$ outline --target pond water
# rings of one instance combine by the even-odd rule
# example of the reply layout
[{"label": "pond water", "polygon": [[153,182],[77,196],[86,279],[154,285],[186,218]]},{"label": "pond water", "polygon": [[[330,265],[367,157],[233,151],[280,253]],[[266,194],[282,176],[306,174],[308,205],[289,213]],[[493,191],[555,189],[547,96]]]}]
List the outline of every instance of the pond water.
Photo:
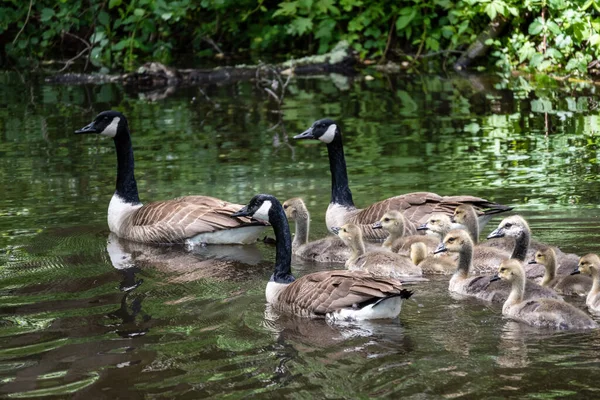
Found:
[{"label": "pond water", "polygon": [[[600,384],[594,371],[600,366],[600,333],[539,331],[503,318],[499,306],[452,296],[447,292],[447,277],[436,278],[416,289],[412,300],[406,301],[399,320],[330,326],[325,322],[274,315],[265,308],[264,287],[274,263],[274,249],[271,245],[208,247],[190,252],[178,247],[156,247],[126,242],[109,235],[105,213],[114,188],[116,159],[111,139],[73,135],[100,111],[113,108],[126,113],[132,132],[141,201],[165,199],[190,194],[208,194],[244,204],[256,193],[272,193],[281,199],[303,196],[312,212],[312,238],[325,235],[324,213],[329,200],[330,178],[325,145],[290,140],[317,119],[327,116],[337,120],[343,129],[351,188],[358,206],[397,194],[427,190],[445,194],[472,194],[511,205],[529,220],[535,238],[577,253],[600,252],[599,110],[595,87],[582,84],[534,84],[520,77],[507,85],[485,77],[391,76],[368,81],[337,76],[292,80],[281,108],[252,82],[183,89],[164,95],[137,93],[118,85],[60,86],[45,84],[42,79],[3,72],[0,81],[0,396],[23,398],[188,398],[223,397],[358,398],[599,397]],[[329,267],[295,260],[292,268],[297,276]],[[486,234],[498,224],[498,218],[487,227]],[[585,309],[581,298],[572,302]]]}]

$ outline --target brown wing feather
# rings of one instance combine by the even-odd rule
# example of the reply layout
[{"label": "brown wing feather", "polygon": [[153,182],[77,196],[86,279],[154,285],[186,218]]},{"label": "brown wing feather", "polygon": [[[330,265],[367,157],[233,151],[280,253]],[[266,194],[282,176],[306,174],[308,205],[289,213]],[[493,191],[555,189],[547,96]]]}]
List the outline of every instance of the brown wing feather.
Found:
[{"label": "brown wing feather", "polygon": [[379,279],[368,273],[356,271],[341,271],[324,271],[303,276],[288,286],[279,298],[279,307],[301,314],[306,313],[321,315],[343,308],[349,307],[376,298],[383,298],[399,293],[404,288],[399,280],[389,279]]},{"label": "brown wing feather", "polygon": [[137,210],[131,217],[129,221],[131,230],[138,230],[140,234],[150,237],[152,242],[182,242],[186,239],[202,233],[261,224],[260,222],[244,217],[231,218],[232,214],[240,210],[244,206],[228,202],[210,196],[186,196],[170,200],[150,203]]},{"label": "brown wing feather", "polygon": [[376,240],[385,238],[388,234],[381,230],[373,230],[370,225],[377,221],[387,212],[391,210],[395,210],[402,211],[407,221],[405,233],[414,233],[416,226],[425,223],[430,214],[438,212],[452,215],[456,207],[461,204],[471,204],[480,215],[489,209],[496,210],[508,210],[510,208],[497,203],[491,202],[482,198],[471,196],[440,196],[434,193],[428,192],[415,192],[408,194],[392,197],[373,204],[366,208],[358,210],[348,217],[346,222],[362,225],[363,234],[367,240]]}]

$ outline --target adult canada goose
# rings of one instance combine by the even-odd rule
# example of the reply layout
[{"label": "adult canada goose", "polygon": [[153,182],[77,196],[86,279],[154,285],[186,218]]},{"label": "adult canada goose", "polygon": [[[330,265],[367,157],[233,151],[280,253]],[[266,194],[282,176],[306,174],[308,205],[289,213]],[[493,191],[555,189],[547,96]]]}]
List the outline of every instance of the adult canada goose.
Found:
[{"label": "adult canada goose", "polygon": [[511,283],[511,292],[504,304],[502,311],[504,315],[537,327],[560,329],[592,329],[598,327],[597,323],[582,311],[564,301],[548,298],[527,299],[526,296],[530,286],[526,282],[525,272],[519,260],[513,259],[504,261],[500,266],[497,275],[493,277],[490,281],[501,280],[506,281]]},{"label": "adult canada goose", "polygon": [[204,196],[187,196],[171,200],[156,202],[144,205],[140,202],[134,172],[134,161],[132,144],[127,120],[122,113],[115,111],[106,111],[101,113],[88,125],[74,132],[78,134],[95,133],[113,138],[118,160],[116,188],[108,208],[108,221],[109,229],[120,237],[133,241],[151,243],[180,243],[243,244],[255,242],[265,228],[265,223],[247,218],[234,218],[230,217],[242,206],[212,197]]},{"label": "adult canada goose", "polygon": [[443,256],[436,256],[428,255],[428,248],[426,244],[422,242],[414,242],[411,246],[410,256],[413,263],[422,269],[423,274],[442,274],[446,275],[454,273],[457,267],[457,263],[449,257]]},{"label": "adult canada goose", "polygon": [[400,314],[402,300],[411,296],[413,292],[403,289],[401,280],[377,278],[366,272],[338,270],[312,273],[296,279],[291,272],[291,236],[288,223],[281,204],[273,195],[260,194],[253,197],[247,205],[232,215],[236,217],[252,217],[269,222],[273,228],[276,239],[276,258],[275,269],[266,287],[266,300],[277,310],[307,317],[323,317],[333,320],[356,320],[394,318]]},{"label": "adult canada goose", "polygon": [[400,211],[392,210],[385,213],[381,218],[381,219],[373,224],[373,229],[383,229],[389,233],[389,235],[382,244],[382,248],[388,249],[393,252],[408,252],[412,244],[416,242],[424,242],[433,251],[439,242],[439,238],[435,235],[413,235],[405,236],[405,227],[406,223],[403,215]]},{"label": "adult canada goose", "polygon": [[314,122],[310,128],[301,134],[294,136],[295,139],[315,139],[327,144],[332,180],[332,191],[331,200],[326,213],[326,224],[329,230],[333,227],[339,227],[347,223],[352,223],[360,226],[367,241],[382,241],[386,237],[384,232],[373,230],[371,224],[378,220],[389,210],[398,210],[403,212],[406,218],[410,223],[409,232],[414,232],[415,226],[424,223],[431,213],[440,212],[451,215],[455,207],[463,203],[473,204],[480,214],[480,227],[484,226],[494,214],[510,210],[509,207],[480,198],[471,196],[440,196],[434,193],[426,192],[415,192],[389,198],[375,203],[364,209],[359,209],[355,207],[349,187],[341,131],[335,122],[329,119],[323,119]]},{"label": "adult canada goose", "polygon": [[[523,217],[517,215],[513,215],[502,220],[496,229],[490,233],[487,237],[489,239],[505,237],[511,237],[515,239],[515,245],[510,258],[519,260],[524,262],[526,258],[532,259],[535,255],[535,252],[549,246],[543,243],[532,241],[530,227]],[[560,265],[558,272],[560,274],[566,274],[576,268],[578,257],[573,254],[564,253],[557,248],[555,249],[557,260]],[[531,268],[527,268],[528,277],[532,277],[539,276],[535,269]]]},{"label": "adult canada goose", "polygon": [[301,198],[291,198],[282,203],[287,219],[295,222],[295,236],[292,245],[292,250],[293,254],[303,259],[326,263],[345,263],[347,259],[351,256],[351,251],[338,236],[331,236],[310,242],[308,242],[310,221],[310,215],[306,206]]},{"label": "adult canada goose", "polygon": [[332,229],[340,238],[352,251],[351,257],[346,262],[346,268],[352,270],[367,271],[376,276],[398,278],[417,277],[422,275],[421,269],[412,263],[412,261],[407,257],[380,248],[366,252],[364,242],[362,236],[362,231],[356,224],[346,224],[341,227]]},{"label": "adult canada goose", "polygon": [[557,263],[555,251],[550,246],[537,251],[533,260],[529,261],[530,265],[536,263],[545,266],[545,273],[540,283],[541,286],[553,288],[558,293],[565,295],[577,295],[584,296],[589,292],[592,286],[592,279],[589,277],[581,275],[572,275],[558,276],[556,275],[557,267]]},{"label": "adult canada goose", "polygon": [[[500,303],[506,301],[510,292],[510,287],[508,283],[502,283],[490,285],[489,276],[468,276],[472,268],[473,249],[474,245],[469,233],[462,229],[452,229],[445,237],[434,253],[449,252],[454,252],[459,254],[457,269],[450,281],[449,286],[450,291],[464,295],[473,296],[488,301]],[[561,299],[552,289],[547,288],[543,288],[531,281],[527,281],[527,298],[534,298],[545,297]]]},{"label": "adult canada goose", "polygon": [[595,313],[600,313],[600,258],[595,254],[589,254],[582,257],[579,262],[578,267],[572,274],[575,275],[580,273],[590,275],[593,280],[593,284],[586,298],[586,304],[590,310]]}]

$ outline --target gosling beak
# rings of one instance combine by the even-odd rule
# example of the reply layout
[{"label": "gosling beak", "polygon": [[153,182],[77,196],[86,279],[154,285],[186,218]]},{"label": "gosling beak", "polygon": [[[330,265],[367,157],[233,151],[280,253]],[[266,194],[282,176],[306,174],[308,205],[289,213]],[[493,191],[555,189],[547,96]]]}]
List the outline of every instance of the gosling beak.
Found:
[{"label": "gosling beak", "polygon": [[236,212],[232,214],[231,213],[231,217],[245,217],[250,215],[251,214],[248,209],[248,206],[244,206],[243,208]]},{"label": "gosling beak", "polygon": [[570,275],[576,275],[581,273],[579,269],[577,268],[572,272],[571,271]]},{"label": "gosling beak", "polygon": [[427,223],[420,225],[415,229],[420,230],[426,230],[428,229],[427,224]]},{"label": "gosling beak", "polygon": [[456,223],[456,220],[454,215],[450,217],[450,219],[452,223]]},{"label": "gosling beak", "polygon": [[340,228],[338,227],[332,227],[331,230],[334,234],[338,235],[340,230]]},{"label": "gosling beak", "polygon": [[487,236],[487,239],[497,238],[504,237],[505,235],[504,231],[502,228],[498,228],[493,231]]},{"label": "gosling beak", "polygon": [[292,138],[294,139],[316,139],[313,134],[313,130],[312,125],[311,127],[302,133],[297,135]]},{"label": "gosling beak", "polygon": [[382,229],[382,225],[380,221],[376,221],[378,222],[375,222],[372,226],[373,229]]},{"label": "gosling beak", "polygon": [[528,264],[537,264],[536,260],[534,259],[533,259],[529,261]]},{"label": "gosling beak", "polygon": [[80,129],[75,131],[75,134],[84,134],[99,133],[96,127],[95,126],[95,122],[91,122],[91,123]]},{"label": "gosling beak", "polygon": [[441,242],[434,251],[433,253],[436,254],[448,251],[443,242]]},{"label": "gosling beak", "polygon": [[490,283],[501,279],[498,275],[494,275],[491,279],[490,277]]}]

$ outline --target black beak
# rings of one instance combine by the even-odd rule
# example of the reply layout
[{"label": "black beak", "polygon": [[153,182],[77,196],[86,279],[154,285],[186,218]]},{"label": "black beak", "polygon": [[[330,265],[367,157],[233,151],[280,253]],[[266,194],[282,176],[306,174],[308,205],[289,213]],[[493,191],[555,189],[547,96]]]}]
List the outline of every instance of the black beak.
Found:
[{"label": "black beak", "polygon": [[433,253],[436,254],[443,252],[444,252],[448,251],[443,242],[441,242],[434,251]]},{"label": "black beak", "polygon": [[537,261],[536,263],[535,259],[531,260],[527,263],[530,264],[537,264]]},{"label": "black beak", "polygon": [[493,231],[487,236],[487,239],[497,238],[504,237],[504,232],[502,228],[498,228]]},{"label": "black beak", "polygon": [[338,227],[332,227],[331,230],[334,234],[338,235],[340,230],[340,228]]},{"label": "black beak", "polygon": [[456,220],[454,216],[451,216],[450,219],[452,223],[456,223]]},{"label": "black beak", "polygon": [[80,129],[75,131],[75,134],[84,134],[99,133],[95,126],[95,122],[93,122]]},{"label": "black beak", "polygon": [[304,132],[293,137],[293,139],[316,139],[313,134],[313,128],[311,127],[305,131]]},{"label": "black beak", "polygon": [[380,221],[376,221],[378,222],[375,222],[372,226],[373,229],[382,229],[382,225]]},{"label": "black beak", "polygon": [[570,275],[576,275],[581,273],[579,269],[577,268],[572,272],[571,271]]},{"label": "black beak", "polygon": [[231,217],[243,217],[250,216],[251,213],[249,212],[248,207],[249,206],[244,206],[243,208],[236,212],[232,214],[231,213]]},{"label": "black beak", "polygon": [[421,225],[420,225],[415,229],[420,230],[427,230],[428,228],[426,223]]},{"label": "black beak", "polygon": [[490,278],[490,283],[501,279],[498,275],[494,275],[494,276]]}]

